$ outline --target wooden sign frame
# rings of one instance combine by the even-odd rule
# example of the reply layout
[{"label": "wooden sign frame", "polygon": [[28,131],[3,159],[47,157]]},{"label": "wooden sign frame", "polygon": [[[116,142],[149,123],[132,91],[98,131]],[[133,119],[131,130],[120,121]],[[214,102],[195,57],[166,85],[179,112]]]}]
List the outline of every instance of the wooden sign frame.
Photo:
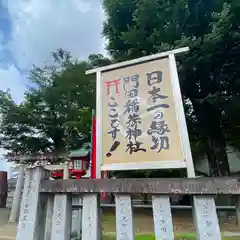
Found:
[{"label": "wooden sign frame", "polygon": [[[96,100],[96,130],[97,128],[96,137],[96,153],[97,171],[99,176],[96,178],[100,178],[101,170],[113,171],[114,170],[129,170],[152,169],[174,169],[187,168],[188,177],[193,177],[195,176],[192,156],[184,111],[181,93],[176,65],[175,54],[186,52],[190,49],[187,47],[177,49],[165,52],[143,57],[106,66],[86,71],[86,74],[91,74],[96,73],[97,77],[96,90],[97,95]],[[102,95],[103,91],[102,87],[102,73],[109,71],[127,67],[143,63],[154,61],[163,58],[168,58],[169,60],[170,75],[173,92],[177,118],[178,126],[184,158],[182,161],[166,161],[168,162],[161,161],[157,162],[135,163],[119,163],[104,165],[102,165],[102,158],[103,154],[102,149],[102,128],[103,124],[102,119],[102,112],[103,106]]]}]

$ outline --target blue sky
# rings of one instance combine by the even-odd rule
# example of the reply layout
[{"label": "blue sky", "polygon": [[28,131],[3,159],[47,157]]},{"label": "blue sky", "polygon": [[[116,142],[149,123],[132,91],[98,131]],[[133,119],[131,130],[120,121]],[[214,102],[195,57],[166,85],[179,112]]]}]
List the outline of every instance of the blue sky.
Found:
[{"label": "blue sky", "polygon": [[91,53],[104,53],[104,42],[101,35],[102,27],[102,23],[104,16],[103,11],[101,7],[100,0],[0,0],[0,89],[5,90],[10,89],[14,100],[19,103],[23,100],[24,92],[28,86],[27,73],[33,64],[41,66],[45,63],[51,63],[51,53],[59,47],[71,52],[75,58],[84,59]]},{"label": "blue sky", "polygon": [[[58,48],[62,48],[72,53],[73,57],[80,59],[86,59],[90,53],[104,53],[104,41],[101,35],[104,15],[100,2],[102,0],[0,0],[0,89],[5,90],[9,89],[15,102],[19,103],[23,100],[24,92],[29,84],[27,78],[27,74],[32,65],[34,64],[40,67],[47,63],[51,63],[51,53]],[[0,170],[4,170],[8,168],[7,164],[2,161],[0,163]],[[0,158],[4,150],[0,149]]]}]

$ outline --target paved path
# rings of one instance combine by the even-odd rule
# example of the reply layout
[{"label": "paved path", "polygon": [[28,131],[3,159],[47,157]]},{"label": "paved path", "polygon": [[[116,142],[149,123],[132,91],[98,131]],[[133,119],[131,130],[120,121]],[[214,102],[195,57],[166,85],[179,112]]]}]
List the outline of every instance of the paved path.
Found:
[{"label": "paved path", "polygon": [[11,209],[4,208],[0,208],[0,240],[15,240],[16,232],[16,224],[7,224],[8,218],[9,218],[10,210]]}]

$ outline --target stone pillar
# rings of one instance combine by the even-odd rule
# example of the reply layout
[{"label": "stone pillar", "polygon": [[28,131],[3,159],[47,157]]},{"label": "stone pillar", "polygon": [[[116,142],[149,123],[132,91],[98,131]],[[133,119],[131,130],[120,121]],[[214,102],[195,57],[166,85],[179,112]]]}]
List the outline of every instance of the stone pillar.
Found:
[{"label": "stone pillar", "polygon": [[238,227],[240,227],[240,197],[238,196],[237,196],[236,211],[236,218]]},{"label": "stone pillar", "polygon": [[18,219],[20,211],[21,200],[21,196],[23,188],[24,182],[24,172],[25,166],[23,163],[20,167],[19,175],[17,181],[16,187],[14,193],[13,201],[10,214],[9,221],[10,222],[16,222]]},{"label": "stone pillar", "polygon": [[[81,239],[82,229],[82,208],[78,208],[80,209],[73,209],[72,211],[72,229],[71,234],[72,232],[72,237],[76,237],[77,239]],[[82,205],[82,197],[78,195],[76,195],[72,197],[72,204],[73,208],[76,206]],[[79,181],[81,181],[80,179]]]},{"label": "stone pillar", "polygon": [[52,223],[53,211],[54,199],[54,195],[49,195],[47,200],[46,211],[45,228],[44,236],[44,240],[51,240]]},{"label": "stone pillar", "polygon": [[[72,199],[70,194],[55,194],[54,197],[53,215],[52,224],[51,239],[63,240],[70,239],[71,235],[71,231],[72,227],[71,228],[72,222]],[[69,166],[68,168],[69,161],[65,160],[64,165],[63,175],[63,179],[69,179]]]},{"label": "stone pillar", "polygon": [[40,186],[41,180],[45,179],[48,177],[42,166],[35,166],[27,170],[23,193],[21,206],[16,239],[17,240],[34,239],[39,240],[43,237],[45,217],[44,210],[45,206],[44,201],[40,201]]},{"label": "stone pillar", "polygon": [[71,239],[71,225],[72,207],[72,203],[71,194],[55,194],[54,199],[53,216],[52,221],[52,225],[51,238],[49,239],[63,240],[67,240]]},{"label": "stone pillar", "polygon": [[82,240],[98,240],[102,239],[101,237],[102,229],[101,231],[100,216],[100,201],[99,194],[88,194],[90,193],[83,195],[83,201],[82,218],[85,221],[82,221]]},{"label": "stone pillar", "polygon": [[69,179],[69,161],[67,160],[65,160],[64,164],[63,175],[63,179]]}]

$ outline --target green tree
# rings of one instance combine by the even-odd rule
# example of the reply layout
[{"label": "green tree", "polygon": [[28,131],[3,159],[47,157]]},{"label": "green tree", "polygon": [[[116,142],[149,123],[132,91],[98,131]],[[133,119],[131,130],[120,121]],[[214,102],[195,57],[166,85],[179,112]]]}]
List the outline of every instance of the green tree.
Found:
[{"label": "green tree", "polygon": [[108,65],[112,63],[112,60],[107,57],[105,57],[101,54],[90,54],[88,57],[88,63],[91,69],[92,68],[100,67]]},{"label": "green tree", "polygon": [[[239,10],[239,4],[237,0],[230,1],[216,0],[207,1],[201,0],[193,0],[189,1],[183,0],[178,1],[168,0],[163,1],[159,0],[154,0],[150,1],[146,0],[131,1],[121,0],[104,0],[104,6],[107,17],[104,27],[104,35],[109,40],[108,49],[110,54],[116,61],[120,61],[188,45],[190,47],[190,51],[188,55],[178,59],[181,85],[185,108],[190,110],[190,114],[187,114],[188,126],[193,147],[193,149],[204,149],[207,155],[211,168],[212,175],[229,175],[229,166],[226,151],[226,141],[233,140],[233,133],[229,128],[227,136],[225,125],[231,128],[234,123],[232,118],[229,114],[232,114],[234,106],[233,99],[238,102],[239,90],[236,82],[239,78],[239,57],[239,22],[237,13]],[[234,121],[238,121],[239,118],[235,116]]]},{"label": "green tree", "polygon": [[107,61],[100,55],[93,56],[88,62],[82,61],[73,61],[70,54],[60,49],[53,54],[54,63],[53,66],[46,66],[42,68],[34,67],[30,73],[29,78],[33,87],[26,92],[24,101],[19,105],[15,104],[8,92],[0,92],[0,99],[1,121],[0,129],[1,135],[1,146],[12,153],[20,153],[29,154],[45,152],[53,152],[62,153],[68,150],[81,147],[83,144],[90,141],[91,121],[91,110],[95,108],[95,76],[91,76],[85,75],[85,71],[89,68],[96,65],[96,62]]}]

